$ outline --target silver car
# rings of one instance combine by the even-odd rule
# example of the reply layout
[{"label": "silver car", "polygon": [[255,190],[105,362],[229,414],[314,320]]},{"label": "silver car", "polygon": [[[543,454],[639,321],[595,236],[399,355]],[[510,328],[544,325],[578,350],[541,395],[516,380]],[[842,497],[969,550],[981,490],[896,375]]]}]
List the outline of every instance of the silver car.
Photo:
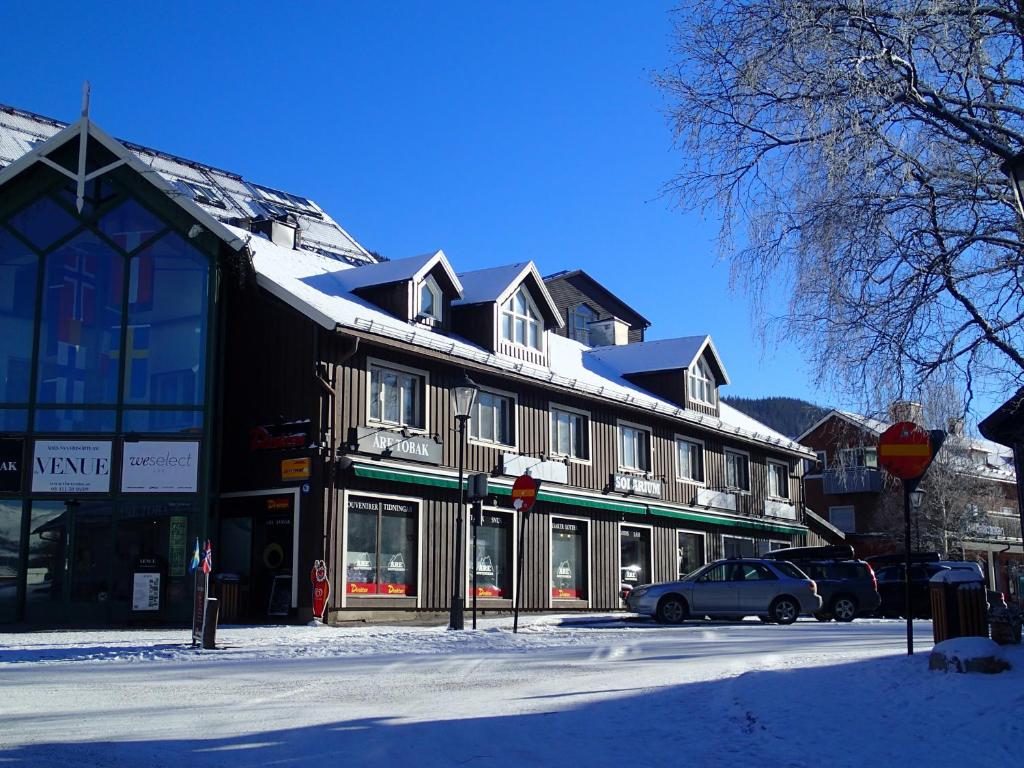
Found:
[{"label": "silver car", "polygon": [[690,617],[698,618],[708,615],[737,618],[753,615],[782,624],[792,624],[801,613],[812,613],[821,610],[822,601],[814,582],[790,562],[753,559],[732,559],[713,562],[676,581],[638,586],[625,598],[628,610],[653,617],[661,623],[678,624]]}]

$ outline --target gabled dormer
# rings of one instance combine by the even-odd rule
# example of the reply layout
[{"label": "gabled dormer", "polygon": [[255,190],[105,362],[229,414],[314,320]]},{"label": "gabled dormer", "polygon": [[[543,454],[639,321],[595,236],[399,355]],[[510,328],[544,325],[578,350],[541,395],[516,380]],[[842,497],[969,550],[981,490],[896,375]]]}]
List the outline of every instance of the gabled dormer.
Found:
[{"label": "gabled dormer", "polygon": [[457,332],[493,352],[539,365],[547,365],[547,331],[564,327],[559,313],[533,263],[528,262],[459,274],[463,287],[463,297],[454,303],[455,328]]},{"label": "gabled dormer", "polygon": [[387,312],[408,322],[444,330],[451,328],[451,304],[462,296],[462,285],[449,264],[443,252],[439,250],[434,253],[357,267],[331,274],[340,287],[368,301]]},{"label": "gabled dormer", "polygon": [[620,373],[623,377],[656,395],[685,408],[713,415],[719,415],[718,387],[730,383],[725,369],[710,337],[705,335],[596,348],[585,354]]}]

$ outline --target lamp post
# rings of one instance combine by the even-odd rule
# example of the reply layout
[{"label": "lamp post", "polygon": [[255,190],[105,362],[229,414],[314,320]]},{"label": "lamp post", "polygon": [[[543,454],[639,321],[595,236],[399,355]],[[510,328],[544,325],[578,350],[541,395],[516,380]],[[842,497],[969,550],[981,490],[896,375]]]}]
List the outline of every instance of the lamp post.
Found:
[{"label": "lamp post", "polygon": [[920,525],[920,510],[925,495],[925,491],[915,490],[909,493],[910,504],[914,512],[915,527],[916,549],[921,552]]},{"label": "lamp post", "polygon": [[464,482],[464,464],[466,440],[466,427],[478,390],[477,386],[463,371],[462,380],[452,390],[452,404],[459,430],[458,471],[459,495],[454,542],[454,566],[453,589],[450,607],[449,630],[464,630],[464,601],[463,590],[465,583],[463,542],[465,501],[466,497]]}]

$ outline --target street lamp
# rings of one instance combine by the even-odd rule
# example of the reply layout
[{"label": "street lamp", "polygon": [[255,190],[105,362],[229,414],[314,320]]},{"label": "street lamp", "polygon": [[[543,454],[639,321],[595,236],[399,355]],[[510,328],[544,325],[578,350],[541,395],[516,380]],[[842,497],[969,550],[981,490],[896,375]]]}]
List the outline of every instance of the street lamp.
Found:
[{"label": "street lamp", "polygon": [[466,441],[466,427],[478,390],[477,385],[463,372],[462,379],[452,390],[452,404],[459,432],[458,466],[459,500],[455,532],[453,593],[451,599],[449,629],[461,631],[464,627],[464,598],[462,592],[465,583],[463,541],[464,515],[466,493],[464,483],[464,461]]},{"label": "street lamp", "polygon": [[925,492],[920,490],[913,490],[909,495],[911,507],[914,510],[915,522],[916,549],[921,552],[920,525],[920,509],[924,500]]},{"label": "street lamp", "polygon": [[1010,180],[1016,203],[1018,212],[1024,219],[1024,152],[1020,152],[1001,163],[1000,169]]}]

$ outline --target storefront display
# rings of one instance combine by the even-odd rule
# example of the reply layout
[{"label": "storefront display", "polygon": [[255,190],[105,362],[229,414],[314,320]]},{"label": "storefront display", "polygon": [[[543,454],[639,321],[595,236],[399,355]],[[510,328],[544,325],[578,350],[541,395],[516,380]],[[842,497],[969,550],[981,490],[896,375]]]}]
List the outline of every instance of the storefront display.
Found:
[{"label": "storefront display", "polygon": [[417,574],[418,505],[413,502],[352,496],[348,502],[346,566],[346,592],[350,595],[415,596],[417,592]]},{"label": "storefront display", "polygon": [[477,572],[477,596],[485,598],[504,598],[511,599],[513,579],[512,536],[512,515],[501,514],[488,510],[482,514],[482,520],[477,532],[476,566]]},{"label": "storefront display", "polygon": [[631,588],[651,582],[651,530],[647,528],[636,527],[623,525],[620,529],[620,577],[622,586]]},{"label": "storefront display", "polygon": [[680,579],[705,564],[705,535],[682,531],[678,531],[678,574]]},{"label": "storefront display", "polygon": [[551,551],[552,575],[552,598],[558,600],[587,600],[588,563],[586,558],[587,546],[587,524],[583,521],[554,518],[551,525],[552,533]]}]

